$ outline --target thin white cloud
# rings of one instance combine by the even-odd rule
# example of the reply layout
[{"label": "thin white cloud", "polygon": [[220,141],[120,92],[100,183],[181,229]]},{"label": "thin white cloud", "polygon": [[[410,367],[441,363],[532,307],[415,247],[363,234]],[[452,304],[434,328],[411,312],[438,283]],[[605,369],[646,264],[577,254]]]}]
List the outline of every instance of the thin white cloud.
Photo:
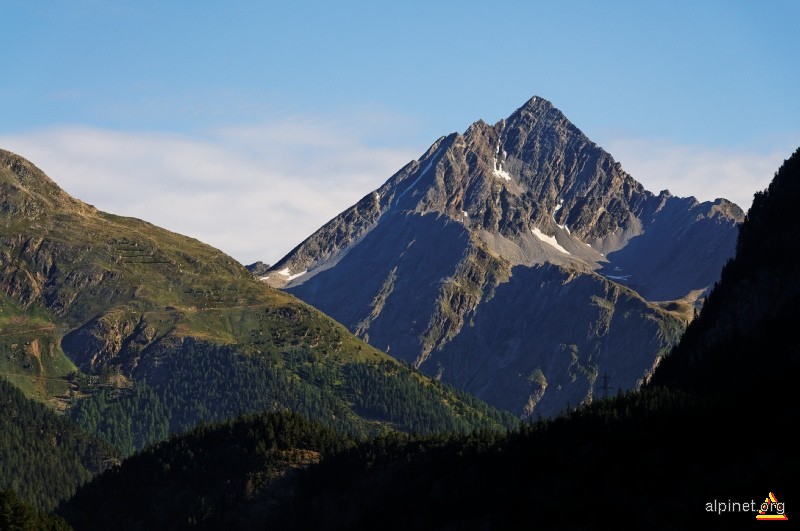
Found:
[{"label": "thin white cloud", "polygon": [[624,169],[647,188],[655,193],[665,189],[678,196],[693,196],[702,201],[725,197],[746,210],[750,207],[754,193],[766,188],[783,161],[790,156],[800,143],[800,134],[773,143],[773,148],[765,149],[761,146],[745,149],[719,148],[679,145],[664,140],[619,138],[610,140],[603,147],[621,163]]},{"label": "thin white cloud", "polygon": [[137,217],[216,246],[243,263],[263,260],[272,263],[341,211],[377,187],[411,159],[421,154],[407,148],[392,149],[373,145],[369,134],[386,126],[374,115],[360,121],[314,120],[308,117],[290,118],[255,126],[223,128],[197,135],[182,135],[147,132],[119,132],[87,127],[56,127],[20,135],[0,137],[0,147],[18,153],[37,165],[70,194],[107,212]]},{"label": "thin white cloud", "polygon": [[[391,118],[375,114],[348,119],[295,116],[259,125],[220,128],[191,136],[150,132],[122,132],[79,126],[50,128],[12,136],[0,136],[0,145],[29,159],[72,195],[108,212],[137,217],[211,244],[244,263],[262,260],[273,263],[323,224],[378,186],[426,147],[394,149],[375,145],[375,137],[385,137]],[[676,145],[665,141],[617,138],[603,145],[632,175],[654,193],[668,188],[673,194],[707,200],[725,196],[745,209],[751,204],[753,193],[766,187],[780,165],[800,143],[800,136],[773,149],[738,150]]]}]

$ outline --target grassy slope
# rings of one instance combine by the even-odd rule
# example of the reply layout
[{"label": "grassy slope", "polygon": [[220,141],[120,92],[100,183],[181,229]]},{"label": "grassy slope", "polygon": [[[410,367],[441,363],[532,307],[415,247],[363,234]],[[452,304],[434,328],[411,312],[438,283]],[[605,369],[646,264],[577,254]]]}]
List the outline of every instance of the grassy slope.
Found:
[{"label": "grassy slope", "polygon": [[[411,387],[395,398],[411,409],[427,407],[417,401],[419,393],[433,393],[435,401],[446,406],[447,425],[459,429],[508,423],[510,419],[412,372],[384,354],[357,339],[342,326],[294,297],[258,282],[244,267],[219,251],[196,240],[161,229],[143,221],[104,213],[69,196],[32,164],[12,154],[0,150],[0,289],[6,298],[0,300],[0,368],[32,397],[66,396],[72,384],[66,374],[73,370],[71,360],[83,371],[98,376],[103,382],[126,386],[132,378],[167,386],[171,377],[163,367],[190,362],[186,357],[198,345],[226,367],[236,366],[230,377],[237,378],[246,359],[281,372],[280,380],[303,387],[294,402],[276,403],[273,407],[290,407],[293,403],[318,399],[312,387],[321,387],[328,403],[318,414],[330,419],[344,413],[352,431],[380,432],[380,426],[411,430],[393,418],[364,419],[354,411],[358,406],[352,395],[359,390],[354,382],[344,380],[348,364],[366,364],[378,380],[389,365],[396,368],[389,371]],[[203,374],[192,374],[194,386],[218,385],[220,381],[205,382]],[[38,359],[47,361],[32,363],[38,349]]]},{"label": "grassy slope", "polygon": [[39,308],[23,310],[6,296],[0,295],[0,377],[4,377],[24,391],[26,395],[41,401],[49,401],[51,405],[59,409],[64,409],[72,385],[67,377],[76,370],[75,366],[63,353],[60,347],[60,339],[59,326]]}]

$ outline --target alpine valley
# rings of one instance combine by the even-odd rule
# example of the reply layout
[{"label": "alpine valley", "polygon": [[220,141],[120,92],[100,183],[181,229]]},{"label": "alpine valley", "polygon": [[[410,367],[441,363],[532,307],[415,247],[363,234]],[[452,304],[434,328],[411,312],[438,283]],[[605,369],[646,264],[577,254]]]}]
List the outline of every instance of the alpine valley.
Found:
[{"label": "alpine valley", "polygon": [[478,120],[462,134],[453,133],[436,141],[420,159],[410,162],[376,190],[327,223],[260,277],[269,284],[282,288],[337,319],[360,338],[432,376],[471,393],[493,405],[525,417],[550,416],[601,395],[639,387],[678,340],[733,251],[743,211],[725,198],[709,202],[646,191],[606,152],[592,142],[549,102],[537,96],[494,126]]},{"label": "alpine valley", "polygon": [[[735,258],[724,267],[721,278],[677,345],[642,389],[591,402],[556,418],[527,423],[514,430],[417,437],[395,432],[359,443],[293,414],[271,413],[200,428],[140,452],[79,489],[58,511],[76,530],[139,529],[183,529],[422,530],[747,529],[760,520],[754,508],[767,496],[781,501],[767,516],[789,521],[795,517],[790,502],[800,497],[796,479],[800,473],[794,430],[798,422],[796,383],[800,366],[800,340],[794,328],[800,296],[797,256],[786,250],[800,245],[800,221],[793,208],[800,199],[800,148],[784,164],[767,190],[757,194],[739,235]],[[748,502],[750,510],[729,509],[732,503]]]}]

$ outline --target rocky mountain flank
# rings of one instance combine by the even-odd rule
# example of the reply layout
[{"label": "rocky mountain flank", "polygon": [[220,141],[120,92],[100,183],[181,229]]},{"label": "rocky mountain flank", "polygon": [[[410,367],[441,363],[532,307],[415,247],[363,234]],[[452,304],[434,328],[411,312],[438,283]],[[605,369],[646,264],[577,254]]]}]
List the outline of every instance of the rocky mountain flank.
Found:
[{"label": "rocky mountain flank", "polygon": [[605,151],[591,141],[549,102],[536,96],[506,119],[492,125],[479,120],[462,133],[439,138],[419,160],[411,161],[376,190],[323,226],[264,274],[263,281],[286,290],[331,315],[368,342],[446,382],[452,383],[498,406],[526,415],[551,415],[599,395],[639,386],[679,337],[704,291],[714,284],[725,261],[733,255],[742,209],[723,198],[710,203],[647,191]]}]

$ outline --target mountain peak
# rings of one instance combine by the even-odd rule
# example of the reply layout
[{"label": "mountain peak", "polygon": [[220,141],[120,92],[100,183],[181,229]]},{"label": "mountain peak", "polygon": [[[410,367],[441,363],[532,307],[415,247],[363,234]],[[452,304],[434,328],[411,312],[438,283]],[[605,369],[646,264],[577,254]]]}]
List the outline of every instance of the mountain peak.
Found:
[{"label": "mountain peak", "polygon": [[0,215],[8,215],[18,219],[23,216],[36,219],[41,219],[56,210],[70,209],[76,211],[85,211],[91,207],[73,198],[65,192],[41,170],[32,163],[24,158],[11,152],[0,149],[0,195]]},{"label": "mountain peak", "polygon": [[[562,113],[555,108],[551,102],[539,96],[533,96],[507,118],[503,118],[493,125],[482,119],[473,122],[464,133],[464,136],[468,136],[478,131],[482,131],[488,128],[494,128],[498,132],[502,132],[505,128],[507,123],[519,121],[515,119],[523,115],[543,116],[549,112],[555,110],[558,114],[559,119],[567,120]],[[536,120],[526,122],[530,126],[535,125]]]},{"label": "mountain peak", "polygon": [[[549,115],[553,118],[548,122],[555,124],[562,123],[568,124],[574,127],[567,119],[561,111],[557,108],[548,100],[539,96],[533,96],[509,116],[505,121],[509,123],[524,123],[530,126],[537,124],[540,120]],[[533,116],[534,120],[524,120],[520,121],[520,119],[525,117],[529,118]]]},{"label": "mountain peak", "polygon": [[38,168],[29,161],[20,156],[8,151],[0,149],[0,166],[2,170],[2,184],[10,184],[16,188],[24,188],[33,191],[40,191],[43,187],[51,190],[57,188],[57,185]]},{"label": "mountain peak", "polygon": [[534,95],[518,109],[518,111],[525,110],[531,111],[541,109],[550,109],[554,108],[553,104],[548,100],[539,96]]},{"label": "mountain peak", "polygon": [[623,389],[633,387],[651,370],[659,355],[670,347],[682,325],[678,318],[653,302],[690,298],[681,308],[688,307],[716,279],[723,263],[733,252],[738,210],[724,202],[715,205],[650,193],[548,101],[535,95],[506,119],[490,125],[479,119],[463,133],[439,138],[419,159],[407,164],[378,189],[329,222],[275,265],[265,277],[333,316],[370,343],[436,376],[526,416],[538,411],[547,414],[591,398],[596,377],[607,369]]},{"label": "mountain peak", "polygon": [[[594,143],[548,100],[534,95],[507,118],[491,125],[482,120],[474,121],[463,134],[454,133],[440,138],[417,160],[410,162],[377,190],[327,225],[274,266],[270,281],[276,288],[285,285],[288,277],[302,282],[304,273],[314,270],[324,263],[333,264],[356,242],[388,216],[410,212],[442,216],[461,225],[472,235],[484,241],[491,251],[515,264],[580,262],[591,268],[604,261],[603,255],[620,249],[642,233],[652,216],[671,196],[663,194],[657,198],[621,168],[612,156]],[[549,235],[559,233],[559,246],[542,246],[536,231]],[[719,211],[737,221],[736,209],[719,207]]]}]

